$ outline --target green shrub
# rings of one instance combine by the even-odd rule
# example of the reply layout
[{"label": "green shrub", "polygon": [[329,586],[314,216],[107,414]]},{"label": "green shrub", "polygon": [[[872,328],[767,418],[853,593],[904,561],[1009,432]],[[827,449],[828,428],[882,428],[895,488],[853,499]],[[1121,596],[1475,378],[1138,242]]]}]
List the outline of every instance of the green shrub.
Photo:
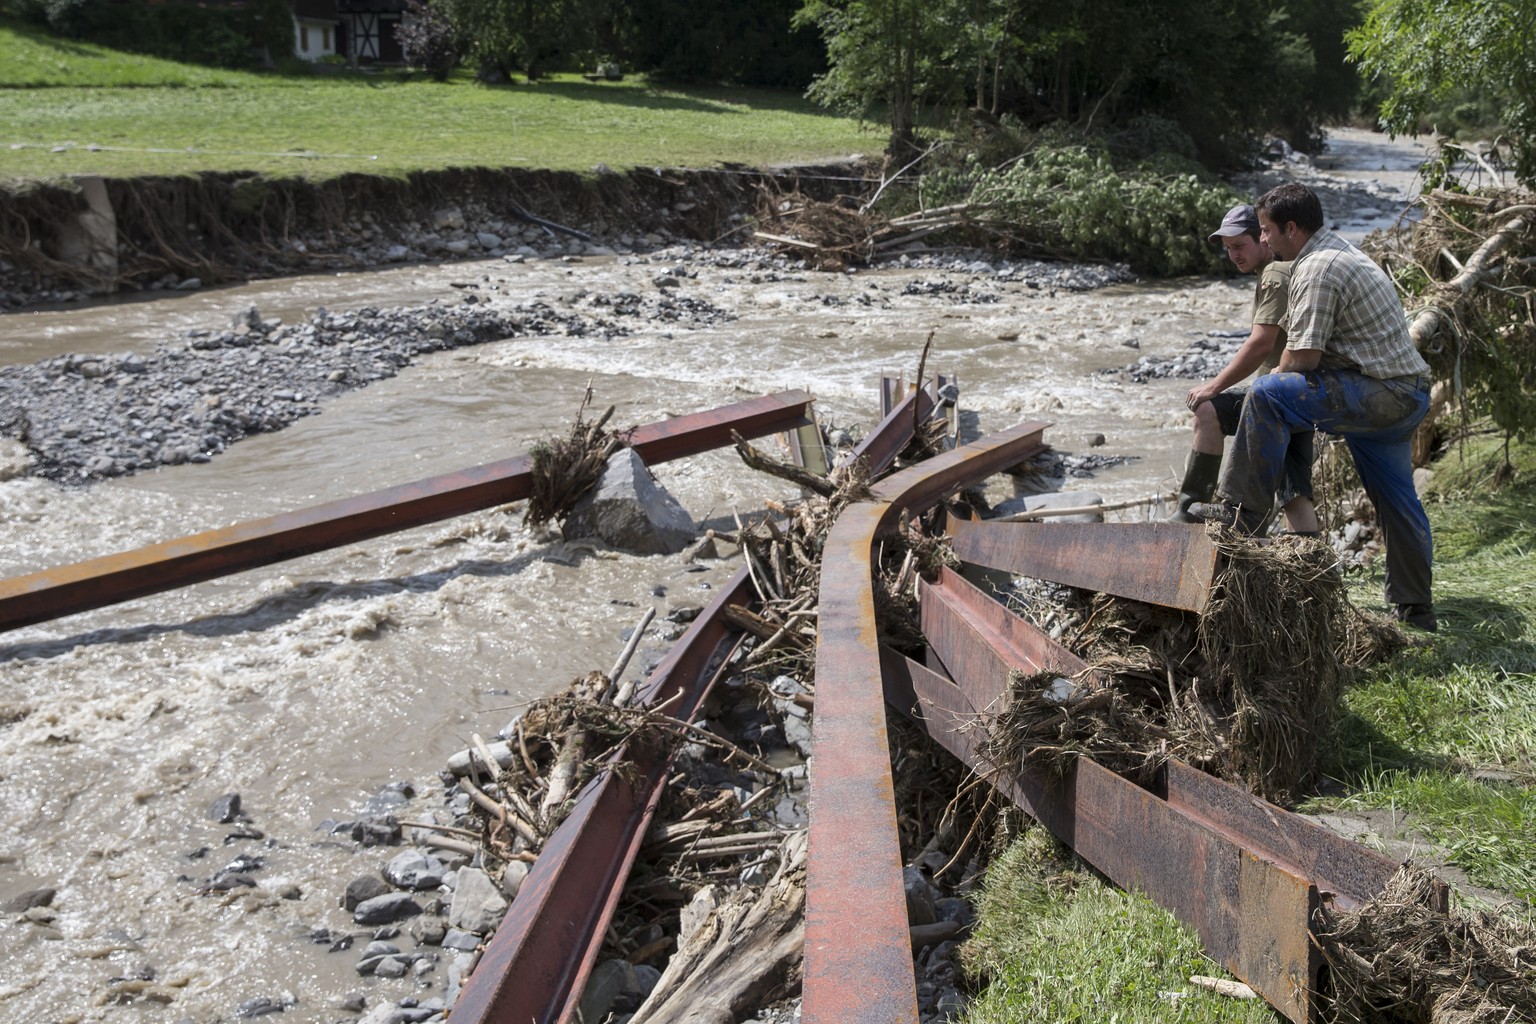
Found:
[{"label": "green shrub", "polygon": [[1074,141],[1063,145],[1042,134],[1035,148],[1004,164],[989,167],[972,158],[924,176],[921,197],[925,207],[965,202],[990,208],[989,219],[1007,219],[1016,242],[1027,249],[1070,258],[1124,261],[1139,273],[1160,276],[1220,271],[1225,264],[1204,239],[1239,197],[1228,186],[1209,183],[1188,158],[1173,154],[1156,154],[1123,168],[1117,167],[1104,146]]}]

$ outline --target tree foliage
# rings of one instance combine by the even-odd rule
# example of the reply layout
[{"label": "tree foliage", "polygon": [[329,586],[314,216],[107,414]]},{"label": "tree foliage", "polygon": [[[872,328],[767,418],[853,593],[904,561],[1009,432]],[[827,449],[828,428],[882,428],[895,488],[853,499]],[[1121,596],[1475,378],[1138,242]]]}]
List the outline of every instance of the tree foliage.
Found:
[{"label": "tree foliage", "polygon": [[451,0],[452,17],[461,39],[468,40],[468,55],[478,64],[482,77],[499,77],[516,70],[532,80],[570,64],[575,54],[591,51],[599,18],[604,6],[601,0]]},{"label": "tree foliage", "polygon": [[812,27],[793,28],[792,20],[801,0],[612,0],[610,16],[599,32],[598,50],[630,67],[642,69],[669,80],[805,89],[815,75],[825,70],[825,53],[820,36]]},{"label": "tree foliage", "polygon": [[1250,154],[1254,137],[1275,130],[1300,146],[1315,141],[1325,120],[1346,115],[1354,94],[1353,71],[1345,64],[1342,34],[1357,18],[1355,0],[1100,0],[1086,5],[1048,0],[805,0],[798,18],[822,29],[827,43],[830,70],[813,85],[811,95],[829,104],[868,113],[879,103],[887,106],[895,139],[910,131],[914,113],[925,105],[968,101],[994,115],[1011,113],[1030,126],[1058,122],[1114,133],[1142,117],[1160,118],[1180,126],[1202,159],[1211,164],[1237,164]]},{"label": "tree foliage", "polygon": [[1469,91],[1496,98],[1520,183],[1536,183],[1536,46],[1536,5],[1526,0],[1370,0],[1364,23],[1347,33],[1348,53],[1365,75],[1381,80],[1385,93],[1380,110],[1381,125],[1393,133],[1418,134],[1427,115],[1439,102]]},{"label": "tree foliage", "polygon": [[1166,156],[1118,164],[1102,143],[1058,130],[1043,133],[1024,153],[1000,165],[988,165],[975,152],[922,177],[918,201],[925,209],[963,203],[989,210],[988,217],[1011,223],[1014,243],[1024,251],[1055,257],[1124,261],[1140,273],[1162,276],[1218,271],[1224,262],[1205,241],[1210,229],[1239,198],[1230,187],[1210,182],[1193,163]]},{"label": "tree foliage", "polygon": [[435,81],[445,81],[463,56],[459,33],[454,23],[446,0],[406,0],[405,15],[395,29],[407,65],[424,69]]}]

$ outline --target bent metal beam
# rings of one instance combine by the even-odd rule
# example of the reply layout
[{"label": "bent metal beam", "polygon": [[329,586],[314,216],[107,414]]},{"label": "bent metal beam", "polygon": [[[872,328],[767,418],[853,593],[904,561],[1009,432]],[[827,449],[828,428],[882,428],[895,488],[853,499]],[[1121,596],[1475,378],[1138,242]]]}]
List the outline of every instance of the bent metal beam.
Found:
[{"label": "bent metal beam", "polygon": [[820,613],[815,666],[816,710],[813,728],[802,1019],[807,1024],[916,1024],[918,1016],[885,721],[873,591],[876,536],[893,528],[903,515],[930,509],[950,493],[1018,463],[1040,450],[1045,423],[1026,423],[924,461],[873,486],[875,501],[848,506],[826,536],[820,582]]},{"label": "bent metal beam", "polygon": [[[528,456],[518,456],[369,493],[0,581],[0,632],[157,593],[450,518],[525,498],[530,494],[532,461]],[[629,442],[648,466],[729,445],[732,429],[749,439],[792,429],[806,421],[811,396],[801,391],[788,391],[635,428]]]}]

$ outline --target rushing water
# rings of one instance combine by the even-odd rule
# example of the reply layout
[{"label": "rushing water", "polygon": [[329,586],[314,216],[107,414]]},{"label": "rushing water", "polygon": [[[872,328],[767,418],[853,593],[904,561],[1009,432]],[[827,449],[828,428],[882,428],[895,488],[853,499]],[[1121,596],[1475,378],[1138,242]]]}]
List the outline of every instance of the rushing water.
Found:
[{"label": "rushing water", "polygon": [[[334,953],[308,939],[316,929],[354,930],[337,901],[350,878],[375,870],[394,850],[357,849],[314,828],[322,819],[355,817],[380,786],[404,778],[419,789],[407,818],[438,802],[436,773],[451,752],[502,727],[519,703],[562,687],[574,676],[610,665],[642,610],[702,604],[735,566],[618,554],[526,531],[517,509],[501,508],[0,636],[0,902],[29,888],[56,887],[53,922],[0,918],[0,1021],[227,1021],[251,997],[296,998],[283,1021],[328,1021],[349,1016],[336,1005],[351,991],[376,1001],[443,993],[445,970],[394,981],[356,976],[357,951]],[[925,337],[934,332],[929,370],[953,375],[986,432],[1029,418],[1053,421],[1046,439],[1063,451],[1085,452],[1089,435],[1106,435],[1101,452],[1135,460],[1067,485],[1117,498],[1167,491],[1189,443],[1181,380],[1132,384],[1095,374],[1147,354],[1176,355],[1206,331],[1245,328],[1251,282],[1209,278],[1055,293],[979,273],[893,269],[766,280],[702,264],[677,289],[737,313],[737,320],[707,330],[659,329],[615,340],[543,336],[438,353],[279,432],[246,439],[213,460],[72,489],[21,476],[0,483],[0,576],[15,575],[505,457],[566,429],[588,384],[621,423],[640,423],[793,387],[813,391],[824,424],[872,426],[880,373],[913,373]],[[138,352],[189,327],[221,327],[245,305],[291,321],[315,310],[459,300],[450,282],[476,281],[490,301],[582,304],[581,292],[647,291],[667,264],[607,260],[474,263],[298,278],[165,297],[8,316],[0,324],[0,363],[30,362],[63,352]],[[724,526],[787,490],[719,451],[658,467],[657,475],[701,524]],[[262,890],[300,896],[199,894],[196,886],[239,854],[262,857]],[[237,791],[264,840],[234,840],[204,812],[218,796]],[[903,292],[942,279],[998,301]]]}]

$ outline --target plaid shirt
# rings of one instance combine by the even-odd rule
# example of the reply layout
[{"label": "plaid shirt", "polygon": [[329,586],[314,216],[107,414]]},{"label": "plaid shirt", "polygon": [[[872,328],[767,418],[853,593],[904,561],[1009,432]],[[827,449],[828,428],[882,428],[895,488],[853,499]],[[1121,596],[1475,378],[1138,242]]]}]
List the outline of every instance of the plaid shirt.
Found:
[{"label": "plaid shirt", "polygon": [[1413,346],[1404,311],[1391,279],[1368,256],[1327,228],[1322,228],[1305,244],[1294,263],[1287,316],[1288,348],[1294,350],[1322,350],[1321,369],[1354,369],[1369,377],[1383,380],[1429,373],[1429,366]]}]

